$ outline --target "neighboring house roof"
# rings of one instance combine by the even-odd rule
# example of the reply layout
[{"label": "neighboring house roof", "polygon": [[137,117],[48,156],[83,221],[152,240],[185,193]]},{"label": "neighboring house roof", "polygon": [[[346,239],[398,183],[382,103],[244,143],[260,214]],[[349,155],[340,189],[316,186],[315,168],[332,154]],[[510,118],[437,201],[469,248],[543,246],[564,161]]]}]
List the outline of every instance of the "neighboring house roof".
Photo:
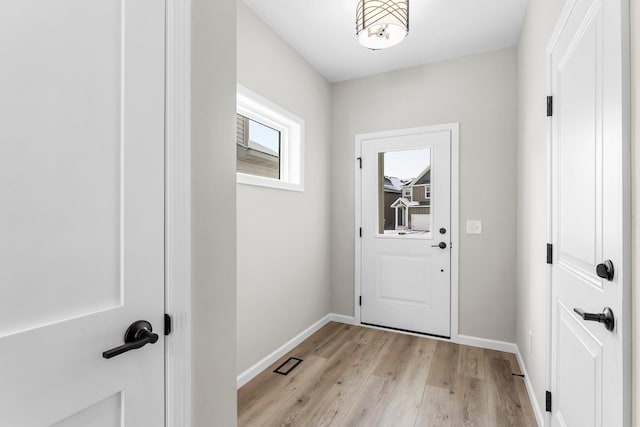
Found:
[{"label": "neighboring house roof", "polygon": [[420,206],[420,203],[418,202],[409,201],[408,199],[402,197],[400,198],[399,198],[394,202],[391,205],[392,208],[403,206],[406,207],[415,207]]},{"label": "neighboring house roof", "polygon": [[252,140],[248,140],[248,148],[267,154],[276,157],[278,157],[278,153],[263,145],[256,142]]},{"label": "neighboring house roof", "polygon": [[389,192],[393,192],[400,193],[402,188],[404,184],[399,178],[387,176],[384,176],[384,191]]},{"label": "neighboring house roof", "polygon": [[[421,184],[429,183],[430,181],[430,166],[428,166],[425,170],[420,173],[413,181],[406,185],[408,186],[412,186],[416,185],[420,183]],[[423,181],[425,182],[420,182]]]}]

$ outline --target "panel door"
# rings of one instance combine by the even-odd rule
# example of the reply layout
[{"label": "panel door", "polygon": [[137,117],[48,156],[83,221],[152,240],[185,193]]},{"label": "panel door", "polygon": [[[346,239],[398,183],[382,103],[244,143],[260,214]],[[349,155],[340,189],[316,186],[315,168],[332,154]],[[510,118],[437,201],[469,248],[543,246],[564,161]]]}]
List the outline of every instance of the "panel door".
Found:
[{"label": "panel door", "polygon": [[380,138],[366,139],[361,142],[362,162],[362,252],[361,291],[362,295],[361,316],[362,323],[442,336],[450,337],[450,208],[451,201],[450,176],[451,132],[441,130]]},{"label": "panel door", "polygon": [[[623,135],[621,13],[621,1],[577,0],[563,29],[552,54],[552,77],[555,114],[552,118],[552,175],[553,207],[552,222],[554,255],[552,273],[552,425],[557,426],[623,426],[623,349],[622,330],[617,321],[609,324],[597,322],[598,317],[588,316],[603,314],[607,306],[618,321],[622,312],[623,276],[623,250],[622,141]],[[612,262],[611,277],[606,276],[605,260]]]},{"label": "panel door", "polygon": [[[162,334],[164,295],[164,0],[34,0],[1,2],[0,11],[0,198],[0,425],[16,427],[45,426],[164,426],[164,348]],[[160,337],[158,342],[110,359],[103,358],[103,351],[123,344],[125,330],[134,320],[148,320]]]}]

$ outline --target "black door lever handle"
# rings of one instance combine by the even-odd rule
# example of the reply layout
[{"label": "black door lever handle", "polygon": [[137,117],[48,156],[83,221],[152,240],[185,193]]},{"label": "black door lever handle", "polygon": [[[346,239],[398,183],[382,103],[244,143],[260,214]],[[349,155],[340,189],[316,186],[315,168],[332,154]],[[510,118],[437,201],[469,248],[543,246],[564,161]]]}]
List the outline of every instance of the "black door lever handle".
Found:
[{"label": "black door lever handle", "polygon": [[153,344],[157,342],[159,338],[158,334],[152,332],[152,327],[150,323],[142,319],[131,324],[125,333],[124,342],[126,343],[122,345],[103,352],[103,357],[109,359],[131,350],[138,349],[147,344]]},{"label": "black door lever handle", "polygon": [[574,308],[574,312],[581,316],[583,320],[588,321],[594,321],[605,324],[606,330],[613,331],[615,323],[614,316],[612,310],[608,307],[603,308],[603,313],[587,313],[583,310],[578,308]]}]

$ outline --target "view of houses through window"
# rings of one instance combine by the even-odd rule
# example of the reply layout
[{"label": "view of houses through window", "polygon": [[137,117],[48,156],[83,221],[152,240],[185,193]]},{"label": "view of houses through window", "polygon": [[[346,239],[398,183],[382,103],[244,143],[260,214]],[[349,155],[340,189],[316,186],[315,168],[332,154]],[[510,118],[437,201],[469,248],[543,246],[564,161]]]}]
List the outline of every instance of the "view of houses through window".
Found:
[{"label": "view of houses through window", "polygon": [[379,234],[407,235],[426,234],[431,232],[431,150],[427,148],[378,153],[379,197]]},{"label": "view of houses through window", "polygon": [[281,175],[281,164],[280,160],[281,146],[281,132],[240,114],[237,114],[237,172],[260,176],[269,178],[280,179]]}]

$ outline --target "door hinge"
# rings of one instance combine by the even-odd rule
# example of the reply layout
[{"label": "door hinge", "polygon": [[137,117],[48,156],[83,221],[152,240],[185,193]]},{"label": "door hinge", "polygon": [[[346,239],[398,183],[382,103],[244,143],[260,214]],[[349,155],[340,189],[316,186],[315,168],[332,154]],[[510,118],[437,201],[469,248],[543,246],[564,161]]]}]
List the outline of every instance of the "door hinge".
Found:
[{"label": "door hinge", "polygon": [[546,247],[546,263],[548,264],[552,264],[553,260],[553,245],[549,243],[548,243]]},{"label": "door hinge", "polygon": [[359,237],[362,237],[362,227],[360,227],[359,230]]},{"label": "door hinge", "polygon": [[546,391],[546,395],[545,410],[547,412],[552,412],[552,395],[550,391]]},{"label": "door hinge", "polygon": [[165,313],[164,316],[164,334],[165,336],[171,334],[172,330],[172,319],[170,315]]},{"label": "door hinge", "polygon": [[551,117],[553,114],[553,97],[551,96],[547,96],[547,117]]},{"label": "door hinge", "polygon": [[359,168],[362,169],[362,157],[358,157],[357,159],[359,163]]},{"label": "door hinge", "polygon": [[359,296],[359,305],[362,306],[362,296]]}]

